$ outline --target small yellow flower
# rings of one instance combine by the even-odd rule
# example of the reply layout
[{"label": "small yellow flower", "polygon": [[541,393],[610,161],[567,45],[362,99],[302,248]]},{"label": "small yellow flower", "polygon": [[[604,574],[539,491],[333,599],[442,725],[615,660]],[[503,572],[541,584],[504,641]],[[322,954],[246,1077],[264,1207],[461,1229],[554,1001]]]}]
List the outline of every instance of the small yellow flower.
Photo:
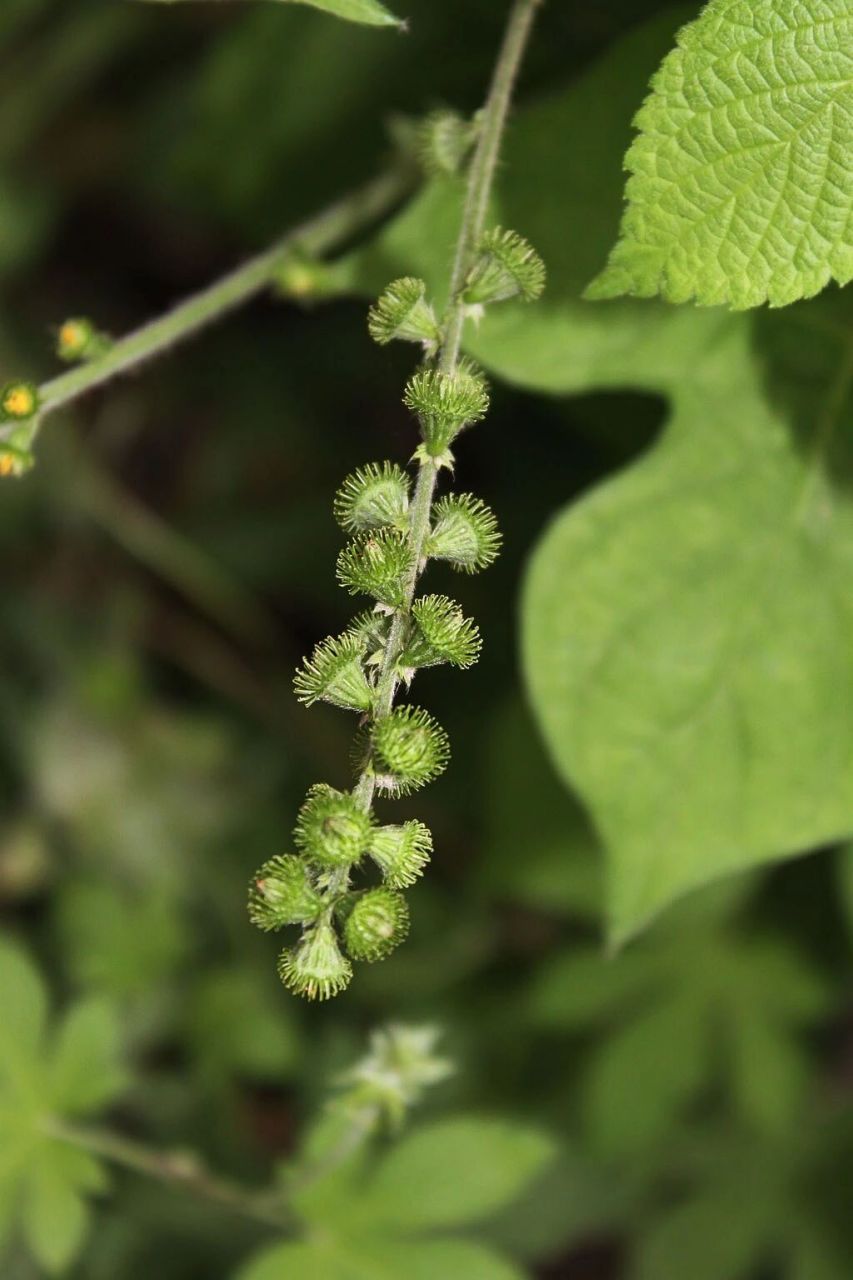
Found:
[{"label": "small yellow flower", "polygon": [[29,383],[12,383],[5,388],[2,394],[2,407],[4,415],[8,418],[17,419],[25,419],[31,417],[36,412],[38,405],[38,397],[36,389]]},{"label": "small yellow flower", "polygon": [[104,341],[104,336],[99,334],[89,320],[83,317],[76,317],[65,320],[58,331],[56,348],[57,354],[61,359],[70,362],[90,357],[98,353],[98,345]]},{"label": "small yellow flower", "polygon": [[0,476],[5,477],[14,473],[15,469],[15,457],[10,453],[4,452],[0,454]]},{"label": "small yellow flower", "polygon": [[59,343],[62,353],[69,356],[76,355],[83,349],[89,336],[88,328],[80,323],[72,320],[62,325],[59,332]]}]

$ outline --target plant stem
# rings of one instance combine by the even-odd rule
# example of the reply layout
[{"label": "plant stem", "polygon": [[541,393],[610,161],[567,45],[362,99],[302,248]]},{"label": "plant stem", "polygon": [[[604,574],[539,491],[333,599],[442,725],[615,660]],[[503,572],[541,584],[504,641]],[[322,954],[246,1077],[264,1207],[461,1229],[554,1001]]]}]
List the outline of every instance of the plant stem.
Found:
[{"label": "plant stem", "polygon": [[159,1152],[121,1135],[106,1131],[83,1128],[52,1118],[45,1121],[44,1127],[49,1136],[77,1147],[129,1170],[183,1187],[199,1197],[217,1204],[253,1221],[281,1230],[293,1225],[293,1220],[277,1195],[271,1196],[266,1190],[256,1191],[213,1175],[192,1154]]},{"label": "plant stem", "polygon": [[[437,356],[437,368],[451,375],[457,367],[466,315],[462,294],[464,283],[478,242],[483,232],[512,94],[535,14],[542,0],[514,0],[481,118],[479,140],[469,168],[462,218],[453,263],[448,307],[444,319],[442,340]],[[403,604],[395,612],[384,654],[377,685],[376,715],[381,718],[391,710],[399,682],[396,667],[404,643],[409,616],[422,566],[424,548],[430,527],[430,516],[439,470],[433,460],[420,462],[409,518],[409,539],[412,552],[412,567],[405,585]],[[354,788],[354,795],[365,811],[371,807],[375,788],[375,778],[369,763]]]},{"label": "plant stem", "polygon": [[516,0],[510,14],[501,50],[495,67],[487,101],[481,116],[479,141],[470,168],[464,208],[451,277],[448,314],[445,320],[444,337],[437,366],[444,372],[452,372],[457,365],[465,319],[465,310],[460,296],[473,254],[484,228],[512,94],[537,8],[542,0]]},{"label": "plant stem", "polygon": [[163,353],[253,297],[270,284],[286,253],[296,250],[315,255],[328,252],[388,212],[411,188],[411,177],[399,170],[391,170],[349,194],[283,237],[268,249],[166,313],[117,341],[102,355],[43,384],[40,389],[42,417],[76,400],[89,391]]}]

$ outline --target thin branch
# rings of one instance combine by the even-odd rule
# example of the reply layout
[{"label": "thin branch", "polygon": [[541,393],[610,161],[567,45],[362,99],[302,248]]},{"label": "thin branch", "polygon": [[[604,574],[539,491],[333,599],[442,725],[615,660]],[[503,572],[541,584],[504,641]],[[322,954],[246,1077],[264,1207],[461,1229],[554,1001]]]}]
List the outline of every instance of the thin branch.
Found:
[{"label": "thin branch", "polygon": [[354,1110],[344,1131],[331,1150],[315,1165],[306,1167],[285,1189],[275,1187],[254,1189],[210,1173],[194,1152],[162,1152],[115,1132],[78,1126],[54,1117],[46,1117],[42,1127],[48,1136],[67,1143],[129,1171],[184,1188],[197,1197],[282,1233],[295,1234],[300,1220],[289,1210],[288,1199],[331,1174],[348,1160],[375,1132],[382,1113],[379,1103],[369,1103]]},{"label": "thin branch", "polygon": [[74,401],[93,389],[163,353],[260,293],[271,283],[287,252],[297,251],[317,256],[331,251],[389,212],[412,188],[411,176],[399,170],[391,170],[345,197],[280,239],[270,248],[163,315],[115,342],[104,354],[43,384],[40,389],[41,418]]},{"label": "thin branch", "polygon": [[294,1228],[294,1219],[277,1193],[252,1189],[211,1174],[194,1154],[159,1152],[122,1135],[106,1131],[84,1128],[55,1119],[48,1119],[44,1125],[45,1131],[56,1140],[65,1142],[126,1169],[185,1188],[194,1195],[228,1209],[237,1214],[281,1231]]}]

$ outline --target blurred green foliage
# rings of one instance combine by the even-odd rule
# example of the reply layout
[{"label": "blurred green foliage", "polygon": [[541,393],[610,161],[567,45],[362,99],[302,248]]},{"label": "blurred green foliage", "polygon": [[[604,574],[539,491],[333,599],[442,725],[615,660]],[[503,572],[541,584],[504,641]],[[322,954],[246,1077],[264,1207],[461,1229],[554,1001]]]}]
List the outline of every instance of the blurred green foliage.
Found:
[{"label": "blurred green foliage", "polygon": [[[623,149],[646,80],[683,14],[649,1],[605,0],[595,5],[546,5],[520,88],[524,104],[510,132],[500,214],[545,252],[552,288],[539,308],[491,317],[471,346],[499,374],[489,423],[460,449],[459,478],[500,513],[506,551],[490,574],[456,587],[486,637],[483,661],[466,676],[423,674],[424,700],[450,730],[455,763],[418,809],[435,833],[436,859],[413,895],[409,943],[329,1008],[301,1007],[276,984],[272,945],[245,920],[245,883],[254,866],[283,849],[307,783],[347,779],[349,726],[333,709],[300,709],[289,686],[297,658],[348,615],[332,574],[338,542],[329,502],[344,473],[373,458],[409,456],[411,427],[399,400],[408,357],[369,343],[363,300],[343,300],[315,309],[264,301],[46,425],[35,471],[0,492],[0,532],[6,584],[0,628],[0,911],[7,944],[0,955],[0,1224],[8,1226],[3,1280],[29,1280],[49,1266],[78,1280],[430,1277],[497,1280],[523,1273],[559,1280],[848,1280],[851,1263],[850,851],[752,872],[684,899],[614,960],[603,949],[602,851],[583,807],[555,775],[521,695],[514,611],[524,564],[543,527],[566,502],[633,461],[658,433],[672,385],[707,342],[692,312],[582,307],[575,299],[602,262],[618,223]],[[447,104],[469,112],[479,104],[505,13],[491,0],[452,5],[406,0],[409,35],[357,29],[294,5],[115,5],[104,0],[5,0],[0,17],[0,363],[8,376],[52,374],[52,330],[70,313],[120,334],[199,286],[384,163],[390,120]],[[310,1235],[299,1244],[158,1183],[118,1170],[101,1196],[101,1165],[36,1129],[42,1114],[99,1119],[160,1149],[195,1151],[230,1178],[261,1187],[295,1158],[337,1072],[362,1052],[367,1030],[390,1018],[440,1023],[457,1072],[428,1097],[418,1129],[382,1145],[369,1172],[347,1167],[301,1207]],[[454,236],[454,194],[437,187],[345,264],[349,284],[372,291],[401,269],[441,277]],[[802,373],[784,400],[796,424],[829,348],[770,331],[765,317],[752,340],[760,358]],[[195,578],[137,537],[139,509],[157,516],[199,553]],[[66,1012],[45,1040],[45,982]],[[37,1110],[16,1089],[22,1076],[42,1083]]]}]

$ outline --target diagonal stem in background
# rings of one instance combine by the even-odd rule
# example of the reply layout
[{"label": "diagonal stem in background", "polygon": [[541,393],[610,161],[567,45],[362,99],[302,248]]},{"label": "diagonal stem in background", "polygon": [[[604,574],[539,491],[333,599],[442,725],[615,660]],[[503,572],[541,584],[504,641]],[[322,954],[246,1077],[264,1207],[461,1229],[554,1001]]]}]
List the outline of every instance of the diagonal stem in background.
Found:
[{"label": "diagonal stem in background", "polygon": [[390,211],[412,188],[412,175],[393,169],[346,196],[280,239],[277,243],[173,309],[113,343],[106,353],[46,382],[40,388],[41,418],[71,403],[91,390],[167,351],[263,291],[271,283],[287,252],[299,251],[318,256],[335,249]]}]

